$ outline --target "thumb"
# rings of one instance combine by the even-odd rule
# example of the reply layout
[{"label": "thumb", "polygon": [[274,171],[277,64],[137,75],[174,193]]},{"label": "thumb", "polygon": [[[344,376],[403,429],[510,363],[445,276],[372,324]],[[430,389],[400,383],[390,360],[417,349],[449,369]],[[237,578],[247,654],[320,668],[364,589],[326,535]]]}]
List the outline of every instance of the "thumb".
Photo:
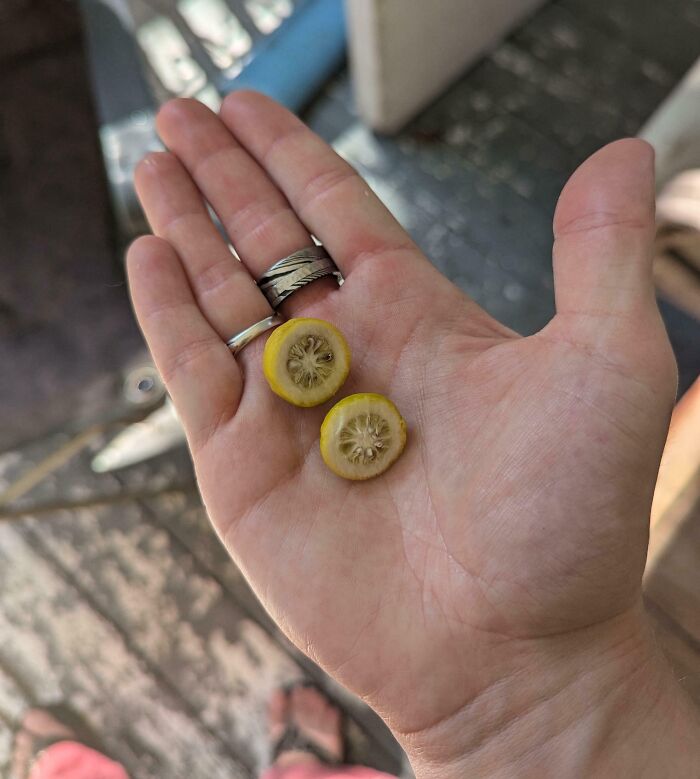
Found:
[{"label": "thumb", "polygon": [[569,180],[560,197],[554,219],[554,271],[557,314],[569,320],[582,319],[577,324],[584,326],[586,318],[606,319],[635,314],[656,307],[652,277],[652,244],[655,227],[654,152],[650,145],[641,140],[627,139],[610,144],[599,151],[582,164]]},{"label": "thumb", "polygon": [[675,361],[657,305],[652,274],[652,251],[655,228],[654,151],[648,143],[634,138],[609,144],[582,164],[567,183],[559,199],[554,219],[554,278],[557,315],[546,329],[569,341],[581,344],[590,350],[625,359],[673,389],[675,385]]}]

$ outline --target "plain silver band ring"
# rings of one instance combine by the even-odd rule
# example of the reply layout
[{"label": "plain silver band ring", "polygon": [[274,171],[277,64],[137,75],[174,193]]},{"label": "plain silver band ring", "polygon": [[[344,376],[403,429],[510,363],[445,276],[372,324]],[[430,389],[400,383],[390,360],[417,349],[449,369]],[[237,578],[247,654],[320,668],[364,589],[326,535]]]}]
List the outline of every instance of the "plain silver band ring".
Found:
[{"label": "plain silver band ring", "polygon": [[284,319],[276,313],[256,323],[235,335],[226,342],[234,357],[246,346],[263,333],[283,323]]},{"label": "plain silver band ring", "polygon": [[276,262],[257,280],[257,284],[267,299],[273,309],[277,309],[286,298],[304,286],[324,276],[334,275],[340,287],[344,280],[341,272],[322,246],[313,245],[299,250]]}]

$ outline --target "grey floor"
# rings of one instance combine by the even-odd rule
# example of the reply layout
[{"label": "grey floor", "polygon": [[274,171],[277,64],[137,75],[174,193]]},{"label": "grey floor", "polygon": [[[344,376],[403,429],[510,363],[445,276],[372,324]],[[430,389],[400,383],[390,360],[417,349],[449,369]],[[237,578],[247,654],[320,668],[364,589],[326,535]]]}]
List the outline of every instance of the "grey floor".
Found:
[{"label": "grey floor", "polygon": [[[107,747],[137,777],[250,777],[267,761],[263,704],[276,685],[305,676],[329,683],[278,635],[213,537],[197,497],[186,452],[178,451],[114,475],[94,476],[88,469],[89,457],[104,441],[97,432],[81,453],[58,468],[18,502],[0,509],[0,773],[7,758],[13,726],[28,703],[66,701],[102,733]],[[395,139],[373,136],[356,120],[347,74],[342,72],[306,112],[306,119],[361,171],[440,269],[495,315],[522,333],[534,332],[552,316],[551,220],[558,191],[577,164],[608,140],[635,133],[696,58],[700,36],[700,3],[695,0],[607,0],[558,0],[547,5],[460,80]],[[14,0],[0,9],[0,453],[0,492],[68,442],[79,428],[115,412],[123,367],[141,351],[114,242],[78,23],[70,2]],[[388,737],[368,712],[331,685],[330,691],[347,707],[354,757],[398,772],[401,763]]]}]

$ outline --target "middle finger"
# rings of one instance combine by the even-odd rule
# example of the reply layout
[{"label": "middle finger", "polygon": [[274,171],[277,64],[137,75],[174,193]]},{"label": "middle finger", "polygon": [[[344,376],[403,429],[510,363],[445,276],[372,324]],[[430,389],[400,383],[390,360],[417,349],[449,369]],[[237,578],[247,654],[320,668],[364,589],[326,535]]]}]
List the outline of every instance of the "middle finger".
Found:
[{"label": "middle finger", "polygon": [[[237,253],[254,278],[258,278],[276,261],[302,248],[312,245],[313,240],[285,197],[255,160],[243,149],[217,115],[196,100],[176,99],[164,105],[157,117],[158,131],[163,141],[187,169],[201,192],[220,218]],[[327,277],[303,288],[282,305],[282,313],[293,315],[327,294],[336,284]]]}]

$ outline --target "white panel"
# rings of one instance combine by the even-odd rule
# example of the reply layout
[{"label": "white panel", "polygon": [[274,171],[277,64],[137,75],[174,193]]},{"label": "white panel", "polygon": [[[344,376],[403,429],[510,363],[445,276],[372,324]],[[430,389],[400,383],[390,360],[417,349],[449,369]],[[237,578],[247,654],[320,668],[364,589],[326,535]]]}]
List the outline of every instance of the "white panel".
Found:
[{"label": "white panel", "polygon": [[677,174],[687,170],[700,169],[700,58],[693,66],[681,82],[650,118],[640,132],[640,136],[653,145],[656,152],[657,189],[661,189]]},{"label": "white panel", "polygon": [[386,132],[395,131],[433,98],[472,62],[486,51],[544,0],[406,0],[345,0],[350,38],[350,53],[357,104],[362,118],[374,129]]}]

